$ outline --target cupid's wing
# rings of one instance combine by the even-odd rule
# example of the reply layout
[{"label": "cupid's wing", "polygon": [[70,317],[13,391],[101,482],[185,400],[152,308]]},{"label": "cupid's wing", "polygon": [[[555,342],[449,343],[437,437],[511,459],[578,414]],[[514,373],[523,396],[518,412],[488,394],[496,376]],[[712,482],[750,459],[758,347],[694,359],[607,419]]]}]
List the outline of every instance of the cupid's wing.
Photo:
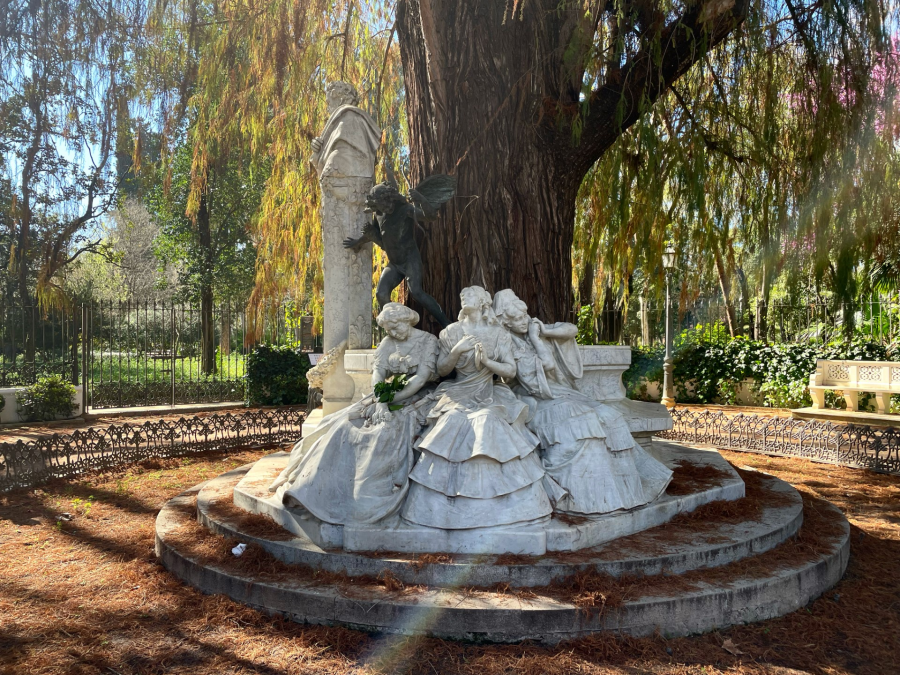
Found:
[{"label": "cupid's wing", "polygon": [[413,189],[428,201],[430,206],[436,210],[454,196],[456,190],[457,180],[456,176],[452,176],[443,174],[438,174],[427,177]]}]

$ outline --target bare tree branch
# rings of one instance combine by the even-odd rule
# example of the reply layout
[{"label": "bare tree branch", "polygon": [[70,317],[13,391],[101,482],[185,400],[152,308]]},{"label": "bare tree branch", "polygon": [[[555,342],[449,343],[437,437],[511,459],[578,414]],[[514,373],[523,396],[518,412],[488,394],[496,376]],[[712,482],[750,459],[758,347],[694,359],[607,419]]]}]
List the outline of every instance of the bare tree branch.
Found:
[{"label": "bare tree branch", "polygon": [[647,35],[642,48],[622,67],[613,67],[608,70],[605,83],[593,91],[589,101],[590,109],[585,122],[581,142],[575,152],[578,169],[585,172],[622,133],[639,119],[659,97],[705,53],[723,41],[745,18],[749,7],[749,0],[711,0],[698,4],[663,29],[657,39],[655,35]]}]

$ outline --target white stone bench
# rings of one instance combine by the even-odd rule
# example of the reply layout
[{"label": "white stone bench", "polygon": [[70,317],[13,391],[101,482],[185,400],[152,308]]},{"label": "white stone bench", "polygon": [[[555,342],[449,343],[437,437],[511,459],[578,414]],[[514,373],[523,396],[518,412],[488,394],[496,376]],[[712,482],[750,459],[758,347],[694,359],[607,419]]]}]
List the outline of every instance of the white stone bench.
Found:
[{"label": "white stone bench", "polygon": [[859,392],[871,393],[875,395],[878,413],[887,413],[890,408],[890,398],[892,394],[900,394],[900,362],[891,362],[831,360],[817,360],[816,371],[811,375],[809,389],[813,402],[813,408],[820,409],[825,408],[825,390],[841,390],[849,411],[857,411]]},{"label": "white stone bench", "polygon": [[[631,365],[631,348],[627,346],[604,346],[581,346],[584,374],[578,386],[583,393],[599,401],[605,402],[623,414],[635,439],[645,447],[650,447],[653,435],[673,428],[673,420],[668,410],[659,403],[635,401],[626,398],[626,390],[622,383],[622,375]],[[371,376],[374,365],[374,349],[366,350],[346,350],[344,357],[345,372],[354,380],[354,402],[372,391]],[[310,417],[310,421],[304,424],[304,433],[311,433],[320,418]]]}]

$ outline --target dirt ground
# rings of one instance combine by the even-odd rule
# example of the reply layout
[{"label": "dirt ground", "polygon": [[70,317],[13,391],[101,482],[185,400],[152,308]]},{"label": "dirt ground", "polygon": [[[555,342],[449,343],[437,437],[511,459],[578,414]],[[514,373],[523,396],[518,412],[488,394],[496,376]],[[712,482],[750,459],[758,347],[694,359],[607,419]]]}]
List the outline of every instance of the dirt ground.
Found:
[{"label": "dirt ground", "polygon": [[696,637],[675,639],[596,636],[548,648],[530,644],[497,646],[365,634],[341,628],[303,626],[263,615],[220,596],[205,596],[179,582],[158,564],[153,553],[155,515],[165,501],[188,487],[262,456],[261,450],[178,458],[131,468],[126,471],[57,482],[38,489],[0,495],[0,674],[111,674],[188,673],[202,675],[241,673],[391,673],[491,675],[509,673],[561,675],[570,673],[751,674],[796,675],[800,673],[892,674],[900,672],[900,478],[798,460],[723,451],[732,464],[762,469],[787,480],[809,496],[828,499],[844,510],[852,525],[851,561],[846,575],[837,587],[809,606],[783,618]]}]

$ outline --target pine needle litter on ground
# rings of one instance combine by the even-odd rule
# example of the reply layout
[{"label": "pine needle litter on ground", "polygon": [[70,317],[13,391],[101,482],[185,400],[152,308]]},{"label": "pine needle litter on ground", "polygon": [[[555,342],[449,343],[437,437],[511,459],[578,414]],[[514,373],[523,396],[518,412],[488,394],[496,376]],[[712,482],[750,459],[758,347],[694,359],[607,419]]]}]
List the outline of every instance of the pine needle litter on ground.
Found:
[{"label": "pine needle litter on ground", "polygon": [[[844,579],[820,599],[786,617],[694,637],[674,639],[597,635],[549,647],[534,644],[482,645],[421,638],[367,634],[342,628],[305,626],[261,613],[220,596],[206,596],[180,582],[159,565],[154,553],[154,517],[166,501],[188,488],[264,456],[265,451],[249,450],[179,458],[0,495],[0,672],[4,675],[138,675],[164,673],[201,675],[250,674],[381,673],[495,675],[629,674],[698,675],[896,674],[900,620],[900,477],[791,459],[722,452],[734,464],[764,471],[792,483],[804,495],[806,525],[797,539],[739,565],[740,574],[753,575],[812,556],[830,541],[828,500],[843,510],[851,522],[851,561]],[[754,500],[771,499],[764,475],[745,472],[749,495],[741,504],[713,503],[694,515],[681,517],[676,525],[702,528],[704,518],[741,519],[755,512]],[[624,597],[610,580],[583,576],[573,585],[594,612],[653,590],[648,579],[635,579]],[[262,550],[250,549],[234,563],[255,574],[279,574],[301,571],[276,562]],[[692,584],[699,578],[715,582],[724,569],[689,573],[675,583]],[[207,554],[223,558],[221,548],[231,543],[220,537]],[[722,479],[683,476],[696,487],[698,481]],[[394,579],[370,580],[383,589]]]}]

